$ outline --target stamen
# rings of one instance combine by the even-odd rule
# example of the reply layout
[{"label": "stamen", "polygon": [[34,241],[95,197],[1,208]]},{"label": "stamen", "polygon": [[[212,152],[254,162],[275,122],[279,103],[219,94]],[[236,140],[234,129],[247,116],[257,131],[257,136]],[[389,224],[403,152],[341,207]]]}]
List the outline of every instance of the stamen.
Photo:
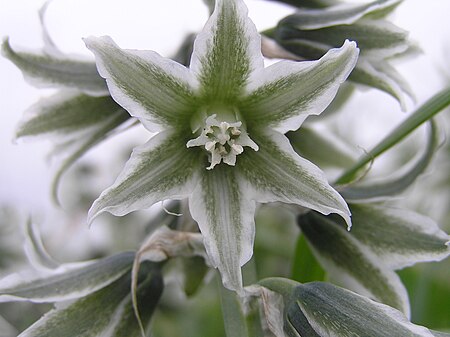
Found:
[{"label": "stamen", "polygon": [[251,147],[253,150],[258,151],[259,147],[248,135],[242,126],[242,122],[238,121],[234,123],[230,123],[223,121],[219,121],[215,118],[218,116],[214,114],[205,119],[205,125],[201,134],[197,138],[189,140],[186,147],[201,146],[209,153],[210,166],[206,169],[212,169],[222,161],[229,165],[234,166],[236,162],[236,156],[243,153],[244,149],[242,148],[245,146]]}]

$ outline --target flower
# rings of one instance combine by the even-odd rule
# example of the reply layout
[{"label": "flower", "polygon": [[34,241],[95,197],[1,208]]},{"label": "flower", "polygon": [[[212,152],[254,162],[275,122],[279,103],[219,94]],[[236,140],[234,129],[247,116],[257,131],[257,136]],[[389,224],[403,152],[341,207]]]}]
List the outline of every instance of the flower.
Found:
[{"label": "flower", "polygon": [[344,200],[328,183],[321,170],[295,153],[284,133],[298,129],[307,116],[321,113],[334,97],[340,84],[346,79],[356,63],[358,51],[355,43],[346,41],[340,49],[332,49],[318,61],[306,62],[282,61],[264,69],[259,35],[247,15],[247,9],[242,0],[216,1],[214,12],[195,41],[190,69],[153,52],[120,49],[109,37],[85,38],[86,46],[94,53],[100,75],[105,78],[112,97],[150,131],[158,133],[145,144],[136,148],[115,183],[103,192],[91,207],[88,217],[89,224],[101,213],[106,211],[116,215],[123,215],[135,210],[145,209],[162,200],[189,198],[189,208],[203,235],[206,250],[213,266],[219,268],[224,286],[237,291],[242,291],[241,267],[251,258],[253,249],[255,203],[279,201],[296,204],[319,211],[324,214],[336,213],[342,216],[350,227],[350,212]]},{"label": "flower", "polygon": [[[414,100],[414,95],[405,79],[390,63],[396,59],[417,53],[418,49],[408,36],[408,32],[391,23],[387,17],[391,12],[395,10],[402,0],[376,0],[365,3],[338,3],[334,5],[330,3],[312,2],[317,5],[332,5],[325,8],[299,8],[295,13],[280,20],[276,28],[266,31],[266,35],[275,40],[278,46],[269,48],[271,57],[308,60],[319,58],[331,48],[339,46],[346,38],[356,41],[361,51],[357,64],[349,79],[349,81],[382,90],[390,95],[400,103],[402,110],[406,110],[405,93]],[[305,5],[296,2],[286,1],[298,6]]]}]

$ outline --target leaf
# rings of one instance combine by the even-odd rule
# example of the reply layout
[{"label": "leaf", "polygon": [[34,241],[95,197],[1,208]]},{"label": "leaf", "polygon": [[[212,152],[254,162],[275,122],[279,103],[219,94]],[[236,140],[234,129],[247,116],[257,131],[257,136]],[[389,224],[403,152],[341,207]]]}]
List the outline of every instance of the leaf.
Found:
[{"label": "leaf", "polygon": [[361,170],[378,156],[386,151],[398,143],[419,126],[445,108],[450,104],[450,87],[448,87],[436,94],[424,103],[418,108],[406,119],[383,139],[374,148],[359,159],[351,168],[347,170],[337,179],[336,184],[344,184],[350,182],[357,174]]},{"label": "leaf", "polygon": [[[86,297],[80,299],[66,307],[56,308],[45,315],[20,335],[20,337],[40,337],[61,336],[70,337],[81,336],[85,337],[104,336],[122,336],[125,331],[127,336],[134,337],[140,337],[140,331],[131,306],[130,285],[130,276],[128,273],[106,287],[95,292]],[[159,272],[151,268],[146,270],[148,276],[146,280],[142,282],[140,291],[141,301],[146,300],[146,305],[144,309],[147,323],[158,301],[162,291],[162,281]]]},{"label": "leaf", "polygon": [[22,72],[25,78],[33,85],[39,87],[63,87],[69,89],[75,89],[94,96],[103,96],[108,95],[108,90],[105,82],[99,75],[93,62],[66,57],[57,57],[54,55],[23,52],[17,52],[10,46],[8,38],[5,38],[2,45],[2,55],[7,58],[17,66]]},{"label": "leaf", "polygon": [[2,280],[0,284],[0,301],[28,301],[40,303],[47,302],[57,302],[82,297],[106,286],[119,278],[131,269],[134,257],[134,252],[125,252],[94,261],[84,266],[64,270],[64,264],[53,273],[46,277],[37,279],[13,280],[7,278]]},{"label": "leaf", "polygon": [[292,269],[292,279],[299,282],[303,283],[315,281],[321,281],[325,280],[325,272],[320,265],[312,253],[310,248],[308,247],[307,242],[305,236],[300,234],[298,238],[296,248]]},{"label": "leaf", "polygon": [[399,170],[394,174],[386,178],[375,181],[360,184],[356,183],[344,188],[340,193],[349,202],[376,200],[385,197],[393,196],[401,193],[409,187],[428,167],[437,149],[438,141],[436,126],[434,122],[430,120],[430,132],[427,145],[425,150],[421,156],[416,161],[413,165],[409,165]]},{"label": "leaf", "polygon": [[344,229],[339,222],[333,221],[334,217],[325,217],[316,213],[311,212],[298,218],[298,223],[303,233],[306,237],[314,254],[332,279],[361,294],[385,303],[402,311],[409,317],[409,305],[407,293],[396,273],[386,266],[379,257],[372,252],[365,244],[359,241],[349,232]]},{"label": "leaf", "polygon": [[311,161],[320,167],[348,167],[356,160],[355,156],[351,151],[348,146],[343,140],[325,132],[316,130],[312,127],[306,126],[302,126],[299,130],[287,133],[287,136],[295,151],[301,156]]}]

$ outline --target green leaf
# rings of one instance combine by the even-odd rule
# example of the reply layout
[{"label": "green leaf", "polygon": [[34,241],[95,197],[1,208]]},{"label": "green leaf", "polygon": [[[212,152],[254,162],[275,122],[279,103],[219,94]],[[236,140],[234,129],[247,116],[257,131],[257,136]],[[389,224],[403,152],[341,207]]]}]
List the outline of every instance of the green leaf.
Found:
[{"label": "green leaf", "polygon": [[108,95],[108,91],[105,81],[99,76],[94,62],[87,61],[66,57],[57,57],[54,55],[23,52],[17,52],[10,46],[8,38],[3,41],[2,48],[2,55],[7,58],[17,66],[22,72],[25,78],[33,85],[39,87],[62,87],[70,89],[76,89],[91,95],[100,96]]},{"label": "green leaf", "polygon": [[299,282],[303,283],[315,281],[321,281],[325,280],[325,272],[320,265],[312,253],[310,248],[308,246],[307,241],[304,235],[300,235],[297,241],[296,249],[292,269],[292,279]]},{"label": "green leaf", "polygon": [[320,167],[348,167],[356,160],[355,156],[344,141],[325,132],[316,130],[312,127],[306,126],[302,126],[299,130],[287,133],[287,136],[295,151],[301,156],[311,161]]},{"label": "green leaf", "polygon": [[380,198],[392,196],[399,194],[408,188],[426,169],[429,165],[437,149],[438,143],[438,137],[435,123],[430,120],[430,133],[428,139],[428,143],[424,152],[413,165],[409,165],[399,170],[393,175],[383,179],[362,184],[356,183],[344,188],[340,193],[348,202],[351,201],[375,200]]},{"label": "green leaf", "polygon": [[134,257],[134,252],[124,252],[95,261],[83,266],[64,269],[66,265],[62,265],[53,273],[48,276],[37,279],[32,279],[16,280],[7,278],[3,279],[0,285],[0,301],[28,301],[40,303],[43,302],[58,302],[81,297],[94,292],[110,284],[119,278],[131,269]]},{"label": "green leaf", "polygon": [[[124,336],[124,332],[131,337],[141,337],[139,328],[131,306],[130,285],[130,276],[128,273],[108,286],[73,303],[66,307],[57,308],[49,312],[38,321],[20,335],[20,337],[40,337],[61,336],[70,337],[81,336],[85,337],[104,336]],[[143,306],[147,323],[157,303],[162,291],[162,281],[159,272],[146,269],[149,276],[141,284],[141,302],[147,299],[146,306]]]},{"label": "green leaf", "polygon": [[190,258],[186,258],[182,260],[182,267],[184,274],[183,286],[184,290],[187,296],[190,297],[196,294],[203,284],[208,271],[210,270],[205,263],[204,258],[196,256]]},{"label": "green leaf", "polygon": [[129,160],[113,185],[104,191],[94,203],[89,211],[88,218],[89,224],[100,214],[107,211],[115,215],[123,215],[136,210],[148,208],[157,202],[168,199],[181,199],[190,195],[198,179],[197,175],[200,168],[198,152],[193,149],[186,149],[186,143],[185,134],[169,130],[158,133],[145,144],[135,148]]},{"label": "green leaf", "polygon": [[363,156],[349,169],[337,179],[336,184],[344,184],[352,181],[355,177],[364,167],[378,156],[386,151],[398,143],[419,126],[445,108],[450,104],[450,87],[439,92],[432,97],[418,108],[411,115],[392,131],[370,151]]},{"label": "green leaf", "polygon": [[237,97],[241,95],[248,77],[253,70],[263,67],[263,58],[261,52],[261,43],[259,34],[247,14],[248,10],[242,0],[231,1],[227,0],[216,0],[215,9],[202,31],[198,36],[195,42],[191,63],[191,69],[200,81],[200,95],[208,102],[228,104]]},{"label": "green leaf", "polygon": [[357,48],[355,43],[346,41],[341,48],[331,50],[319,60],[308,62],[281,61],[253,74],[249,80],[249,84],[247,88],[248,96],[244,98],[239,107],[249,128],[253,125],[266,125],[274,128],[278,131],[284,133],[290,130],[297,130],[306,118],[310,115],[318,115],[326,108],[335,96],[340,85],[346,80],[356,63],[359,50]]},{"label": "green leaf", "polygon": [[219,269],[224,286],[230,290],[242,291],[242,277],[241,266],[250,260],[253,252],[255,202],[251,200],[245,184],[236,174],[236,168],[226,165],[219,165],[212,170],[204,170],[200,181],[189,200],[189,208],[193,219],[197,221],[204,240],[206,250],[213,266]]},{"label": "green leaf", "polygon": [[[392,336],[401,337],[425,336],[429,337],[433,336],[428,329],[410,323],[403,314],[392,308],[346,290],[327,283],[313,282],[297,286],[293,292],[290,305],[286,308],[287,316],[293,327],[301,336],[310,336],[305,328],[309,329],[307,322],[312,327],[318,336],[325,337],[365,336],[378,337]],[[298,318],[302,324],[295,324]]]},{"label": "green leaf", "polygon": [[[157,306],[164,287],[163,280],[158,270],[153,270],[144,281],[138,285],[136,297],[137,299],[140,319],[144,326],[148,326],[152,316]],[[131,296],[127,296],[123,308],[120,313],[120,316],[116,318],[117,324],[114,329],[114,331],[111,335],[111,337],[121,337],[125,336],[130,337],[141,337],[141,331],[133,309]],[[143,268],[143,272],[145,273],[147,269]]]},{"label": "green leaf", "polygon": [[400,310],[409,316],[409,305],[406,291],[396,273],[386,266],[379,257],[361,242],[356,239],[352,234],[344,229],[339,222],[333,221],[333,217],[326,217],[313,212],[298,218],[298,223],[303,233],[307,238],[316,257],[329,274],[331,278],[353,290],[387,304]]},{"label": "green leaf", "polygon": [[349,25],[354,23],[367,14],[389,8],[398,3],[402,0],[377,0],[368,3],[360,4],[347,4],[320,10],[302,10],[293,15],[289,16],[281,21],[281,24],[289,24],[294,26],[299,29],[307,30],[340,25]]}]

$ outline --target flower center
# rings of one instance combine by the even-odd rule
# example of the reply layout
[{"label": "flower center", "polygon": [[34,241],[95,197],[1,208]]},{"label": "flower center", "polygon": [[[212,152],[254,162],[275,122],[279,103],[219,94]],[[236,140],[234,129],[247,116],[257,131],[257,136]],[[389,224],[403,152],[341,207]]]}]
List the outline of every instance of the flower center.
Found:
[{"label": "flower center", "polygon": [[234,166],[236,162],[236,157],[244,151],[243,147],[246,146],[251,147],[253,150],[258,151],[259,147],[248,135],[242,126],[242,122],[238,121],[233,123],[229,123],[224,121],[219,121],[215,118],[218,116],[214,114],[206,118],[204,127],[199,137],[189,140],[186,145],[187,147],[202,146],[209,154],[209,158],[210,166],[206,168],[209,170],[222,161],[229,165]]}]

